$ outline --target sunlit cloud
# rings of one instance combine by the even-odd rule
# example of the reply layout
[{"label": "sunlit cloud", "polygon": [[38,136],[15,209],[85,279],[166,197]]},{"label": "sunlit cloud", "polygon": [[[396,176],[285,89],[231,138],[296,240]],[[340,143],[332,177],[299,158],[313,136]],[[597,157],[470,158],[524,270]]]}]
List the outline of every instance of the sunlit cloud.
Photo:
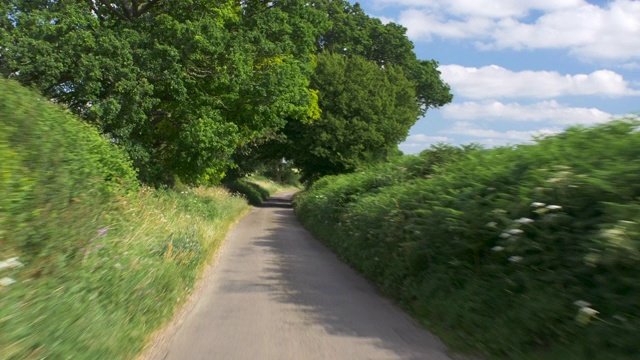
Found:
[{"label": "sunlit cloud", "polygon": [[466,67],[458,65],[443,65],[439,67],[443,78],[451,87],[455,94],[464,97],[479,99],[527,97],[536,98],[549,98],[561,96],[588,95],[613,96],[640,96],[640,91],[629,87],[629,82],[624,79],[622,75],[610,70],[600,70],[587,74],[561,74],[556,71],[536,71],[528,70],[515,72],[496,65],[480,67]]}]

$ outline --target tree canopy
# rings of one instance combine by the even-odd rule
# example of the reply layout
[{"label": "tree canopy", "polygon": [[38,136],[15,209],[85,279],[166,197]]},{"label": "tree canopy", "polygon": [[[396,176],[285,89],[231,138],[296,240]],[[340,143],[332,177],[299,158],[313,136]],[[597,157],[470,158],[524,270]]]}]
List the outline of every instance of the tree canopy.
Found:
[{"label": "tree canopy", "polygon": [[[344,1],[322,0],[310,3],[297,0],[146,0],[11,0],[0,5],[0,74],[37,88],[48,98],[62,105],[99,129],[106,138],[124,147],[139,170],[141,180],[155,184],[171,183],[176,176],[186,183],[217,183],[233,167],[241,167],[248,157],[258,155],[272,159],[286,156],[311,177],[352,170],[366,159],[375,159],[402,140],[415,120],[429,108],[439,106],[451,100],[448,86],[441,81],[434,61],[417,60],[403,27],[395,24],[384,25],[377,19],[368,17],[357,4],[353,6]],[[366,143],[348,140],[355,136]]]},{"label": "tree canopy", "polygon": [[289,140],[286,144],[286,154],[303,170],[304,180],[317,178],[324,175],[350,172],[362,165],[377,160],[383,160],[389,151],[407,136],[408,130],[415,122],[420,112],[419,103],[415,101],[415,88],[399,66],[388,65],[384,68],[360,56],[347,56],[325,53],[317,56],[317,66],[312,77],[311,86],[319,90],[319,103],[323,115],[312,123],[292,122],[287,125],[284,130]]},{"label": "tree canopy", "polygon": [[384,24],[378,19],[367,16],[358,4],[353,5],[341,0],[319,0],[313,6],[327,16],[331,25],[316,38],[317,66],[312,76],[311,88],[318,91],[321,117],[312,123],[290,122],[283,131],[286,140],[270,144],[263,150],[268,154],[275,154],[291,159],[302,172],[303,180],[313,180],[325,175],[350,172],[369,163],[385,159],[397,152],[397,144],[405,139],[411,126],[430,108],[436,108],[453,100],[448,85],[443,82],[434,60],[418,60],[413,50],[413,45],[406,35],[406,29],[394,23]]}]

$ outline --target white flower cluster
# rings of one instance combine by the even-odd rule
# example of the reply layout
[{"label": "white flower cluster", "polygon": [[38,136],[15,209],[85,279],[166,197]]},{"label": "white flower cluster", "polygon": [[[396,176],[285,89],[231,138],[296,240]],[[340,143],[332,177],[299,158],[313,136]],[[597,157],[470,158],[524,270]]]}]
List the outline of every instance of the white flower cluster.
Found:
[{"label": "white flower cluster", "polygon": [[523,257],[515,255],[508,258],[508,259],[510,262],[517,263],[521,262],[523,259]]},{"label": "white flower cluster", "polygon": [[4,261],[0,261],[0,270],[15,268],[23,266],[23,265],[19,260],[18,262],[18,257],[14,257],[8,259]]},{"label": "white flower cluster", "polygon": [[534,222],[534,220],[529,218],[528,218],[523,217],[513,221],[516,223],[519,224],[530,224]]},{"label": "white flower cluster", "polygon": [[591,304],[583,300],[578,300],[573,303],[579,308],[578,312],[576,316],[576,321],[582,325],[588,325],[590,321],[594,318],[596,318],[600,311],[593,309]]},{"label": "white flower cluster", "polygon": [[13,279],[9,277],[5,277],[1,279],[0,280],[0,286],[1,286],[5,287],[13,284],[17,282]]},{"label": "white flower cluster", "polygon": [[544,208],[548,210],[561,210],[562,208],[562,206],[558,205],[546,205],[545,203],[539,202],[534,202],[529,205],[533,208],[538,209]]},{"label": "white flower cluster", "polygon": [[[14,257],[8,259],[4,261],[0,261],[0,270],[11,269],[21,267],[24,265],[19,261],[18,262],[18,257]],[[4,277],[0,279],[0,286],[4,287],[9,286],[17,282],[13,279],[9,277]]]},{"label": "white flower cluster", "polygon": [[[513,220],[514,226],[503,231],[499,236],[500,238],[512,243],[518,241],[520,235],[524,235],[524,231],[520,228],[524,225],[531,225],[536,221],[528,217],[524,217]],[[539,214],[543,214],[550,211],[561,210],[563,206],[555,205],[548,205],[542,202],[532,202],[530,205],[534,212]],[[519,263],[523,260],[523,256],[513,255],[508,258],[509,261],[513,263]],[[495,246],[490,249],[494,252],[502,252],[506,250],[504,246]],[[493,221],[486,224],[485,226],[491,228],[495,228],[499,225]],[[500,209],[494,209],[492,213],[499,214],[503,214],[507,212]]]}]

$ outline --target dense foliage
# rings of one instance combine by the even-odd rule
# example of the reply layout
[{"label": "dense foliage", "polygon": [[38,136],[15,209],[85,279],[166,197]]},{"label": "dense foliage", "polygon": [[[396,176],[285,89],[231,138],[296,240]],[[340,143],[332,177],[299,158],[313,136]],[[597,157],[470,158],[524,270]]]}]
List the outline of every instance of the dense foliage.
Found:
[{"label": "dense foliage", "polygon": [[287,143],[287,154],[294,159],[296,166],[302,170],[304,176],[303,181],[326,175],[350,172],[365,164],[384,159],[391,150],[396,148],[398,143],[404,139],[420,112],[413,85],[404,75],[401,68],[391,65],[384,68],[359,56],[347,57],[340,55],[323,54],[318,56],[316,69],[312,77],[311,86],[319,90],[319,104],[323,112],[321,118],[311,123],[294,122],[287,124],[285,131],[288,137],[294,140]]},{"label": "dense foliage", "polygon": [[492,149],[439,147],[355,174],[324,177],[294,201],[297,211],[304,223],[343,258],[452,344],[501,358],[524,359],[635,359],[639,357],[640,311],[637,271],[640,262],[640,120],[626,119],[591,128],[576,127],[556,136],[538,140],[536,144]]},{"label": "dense foliage", "polygon": [[148,339],[148,335],[168,320],[195,283],[202,265],[208,262],[229,228],[247,208],[246,201],[221,189],[186,188],[181,191],[141,189],[126,153],[99,134],[96,130],[16,82],[0,78],[0,292],[0,359],[70,358],[91,359],[125,359],[135,357]]},{"label": "dense foliage", "polygon": [[[363,123],[371,122],[371,128],[403,119],[395,134],[379,139],[384,149],[394,148],[420,113],[450,101],[449,89],[439,78],[435,62],[417,60],[402,27],[370,18],[358,7],[343,1],[320,1],[310,4],[297,0],[260,1],[202,0],[110,0],[35,1],[11,0],[0,5],[0,73],[40,90],[46,98],[64,105],[111,140],[126,149],[143,181],[154,184],[171,184],[177,176],[183,183],[218,183],[232,167],[245,169],[258,146],[287,138],[284,149],[258,151],[264,161],[287,157],[308,166],[305,158],[297,159],[299,149],[312,142],[314,148],[343,148],[344,144],[325,144],[335,140],[322,137],[323,129],[311,131],[303,140],[295,130],[288,134],[283,130],[287,124],[296,129],[303,124],[308,128],[326,111],[327,117],[317,124],[321,128],[337,120],[343,128],[361,129]],[[360,86],[364,89],[388,84],[391,90],[368,94],[374,98],[366,104],[335,103],[330,92],[342,86],[338,81],[348,81],[351,88]],[[389,103],[387,96],[404,96],[395,107],[375,106],[369,112],[383,108],[386,116],[398,111],[398,117],[351,119],[366,106]],[[326,66],[314,71],[316,54],[320,65],[338,61],[324,52],[344,55],[344,70],[355,72],[331,81],[335,71],[326,71]],[[351,170],[363,151],[358,144],[339,155],[343,158],[329,173]],[[364,30],[352,32],[357,24],[361,24]],[[316,174],[323,169],[310,169],[307,173]],[[336,51],[347,46],[355,50]],[[396,91],[406,87],[406,94]],[[322,161],[335,163],[335,158]]]},{"label": "dense foliage", "polygon": [[260,2],[247,1],[243,7],[232,1],[193,0],[189,1],[14,1],[3,17],[13,19],[13,25],[8,29],[9,43],[2,50],[2,72],[24,83],[37,86],[47,98],[66,105],[75,113],[96,126],[108,137],[125,146],[145,181],[166,183],[175,173],[185,182],[214,182],[220,179],[229,164],[229,156],[238,146],[265,136],[284,125],[284,118],[306,120],[313,105],[308,86],[312,65],[310,54],[318,27],[311,10],[296,2],[282,1],[270,7]]},{"label": "dense foliage", "polygon": [[367,16],[358,4],[352,5],[345,1],[321,0],[313,3],[314,8],[327,15],[330,26],[316,38],[317,66],[311,78],[311,88],[317,91],[322,116],[315,122],[288,122],[280,136],[269,142],[258,151],[258,158],[273,157],[283,157],[293,160],[296,167],[300,169],[303,181],[309,183],[322,176],[350,172],[389,157],[397,151],[397,144],[405,138],[411,125],[430,108],[440,107],[453,99],[449,87],[442,81],[435,61],[418,60],[413,50],[413,45],[406,36],[406,29],[396,24],[384,24],[378,19]]},{"label": "dense foliage", "polygon": [[413,50],[413,45],[406,35],[406,28],[394,23],[382,24],[381,19],[369,17],[358,4],[352,5],[346,1],[336,0],[320,0],[314,3],[314,7],[326,15],[330,22],[330,27],[319,36],[316,41],[317,53],[326,52],[348,56],[360,56],[383,67],[394,65],[402,68],[404,75],[414,83],[412,87],[422,111],[426,112],[429,108],[442,106],[452,100],[448,85],[442,82],[439,77],[438,64],[433,60],[418,60]]},{"label": "dense foliage", "polygon": [[67,245],[56,240],[50,232],[50,228],[63,221],[63,215],[70,206],[90,207],[93,202],[99,203],[105,199],[121,196],[138,188],[136,175],[125,153],[100,136],[96,130],[85,124],[81,124],[69,114],[55,108],[44,99],[36,96],[15,82],[0,79],[0,155],[2,160],[0,170],[0,238],[3,246],[22,250],[24,255],[35,256],[45,253],[67,252]]}]

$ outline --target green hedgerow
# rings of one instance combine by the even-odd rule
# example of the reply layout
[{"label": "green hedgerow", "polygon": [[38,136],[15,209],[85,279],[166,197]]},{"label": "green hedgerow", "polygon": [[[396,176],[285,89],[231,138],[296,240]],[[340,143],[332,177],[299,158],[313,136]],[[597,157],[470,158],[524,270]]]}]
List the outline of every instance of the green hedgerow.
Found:
[{"label": "green hedgerow", "polygon": [[361,173],[323,178],[295,199],[295,209],[304,223],[343,258],[455,347],[484,353],[496,358],[525,359],[635,359],[640,357],[640,347],[637,340],[640,335],[640,284],[637,277],[640,258],[640,120],[631,117],[590,128],[574,127],[558,135],[537,140],[535,144],[484,150],[472,147],[438,161],[435,166],[425,162],[420,172],[420,159],[439,159],[442,149],[427,150],[418,157],[404,157]]}]

